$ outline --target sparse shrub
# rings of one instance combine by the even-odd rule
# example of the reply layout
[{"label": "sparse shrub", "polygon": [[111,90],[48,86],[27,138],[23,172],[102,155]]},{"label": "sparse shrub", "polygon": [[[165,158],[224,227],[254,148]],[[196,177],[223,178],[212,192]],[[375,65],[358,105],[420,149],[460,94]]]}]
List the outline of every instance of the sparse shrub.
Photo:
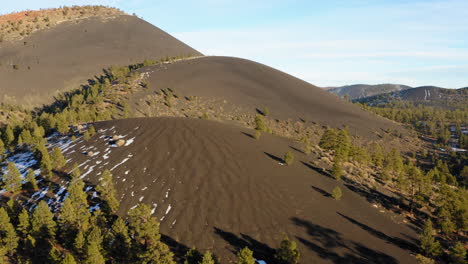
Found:
[{"label": "sparse shrub", "polygon": [[19,65],[15,64],[13,65],[12,66],[14,70],[19,70]]},{"label": "sparse shrub", "polygon": [[457,242],[454,247],[451,247],[450,252],[450,257],[452,261],[452,263],[457,264],[462,264],[466,263],[466,250],[462,242]]},{"label": "sparse shrub", "polygon": [[341,162],[339,160],[335,160],[335,161],[332,168],[332,174],[336,180],[340,180],[343,174],[343,171],[341,166]]},{"label": "sparse shrub", "polygon": [[285,164],[290,165],[294,162],[294,154],[293,156],[292,152],[288,151],[284,156],[283,160]]},{"label": "sparse shrub", "polygon": [[295,264],[299,263],[300,253],[295,242],[290,240],[286,238],[282,240],[278,249],[276,249],[276,252],[274,256],[275,259],[277,264]]},{"label": "sparse shrub", "polygon": [[262,112],[264,116],[268,116],[270,112],[268,107],[264,107],[262,111]]},{"label": "sparse shrub", "polygon": [[261,132],[259,130],[255,130],[254,137],[256,140],[260,139],[261,135]]},{"label": "sparse shrub", "polygon": [[264,122],[264,120],[262,116],[261,115],[257,115],[255,119],[255,129],[260,131],[265,132],[267,131],[267,128]]},{"label": "sparse shrub", "polygon": [[332,193],[332,197],[336,200],[340,200],[342,197],[342,191],[340,187],[336,186],[333,190]]}]

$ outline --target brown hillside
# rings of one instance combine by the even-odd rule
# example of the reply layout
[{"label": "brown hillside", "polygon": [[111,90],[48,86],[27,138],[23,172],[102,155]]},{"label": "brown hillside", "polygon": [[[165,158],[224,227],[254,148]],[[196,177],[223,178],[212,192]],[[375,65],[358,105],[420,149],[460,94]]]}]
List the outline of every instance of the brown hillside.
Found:
[{"label": "brown hillside", "polygon": [[125,65],[140,62],[146,59],[159,59],[166,56],[201,55],[200,53],[174,38],[165,32],[134,16],[118,15],[114,17],[93,17],[63,22],[53,27],[37,31],[21,40],[13,41],[5,41],[0,44],[0,100],[12,103],[18,103],[27,106],[50,102],[53,96],[59,92],[75,88],[84,83],[91,77],[100,74],[104,68],[114,65]]},{"label": "brown hillside", "polygon": [[338,97],[295,77],[262,64],[243,59],[227,57],[203,57],[191,60],[181,61],[172,64],[160,66],[154,66],[141,70],[149,73],[149,89],[156,90],[170,88],[185,96],[193,96],[226,100],[233,105],[244,107],[252,113],[257,109],[269,108],[271,117],[283,120],[289,119],[310,121],[323,125],[329,125],[333,127],[340,127],[349,126],[351,133],[369,138],[382,130],[402,130],[399,126],[387,120],[365,111],[354,105],[339,99]]},{"label": "brown hillside", "polygon": [[[398,218],[388,211],[375,208],[362,197],[341,183],[312,169],[307,162],[314,157],[308,157],[292,149],[294,143],[286,139],[265,134],[258,141],[248,136],[251,130],[216,122],[183,118],[147,118],[103,122],[94,124],[99,133],[86,142],[79,140],[75,144],[64,149],[68,164],[78,163],[85,179],[95,183],[104,169],[111,169],[118,189],[118,197],[121,203],[120,214],[124,214],[140,202],[150,204],[161,223],[161,231],[169,237],[165,239],[180,249],[195,246],[203,250],[212,250],[222,258],[222,263],[229,263],[237,249],[248,245],[255,253],[255,257],[272,263],[272,250],[285,235],[298,242],[302,255],[302,263],[416,263],[408,248],[414,248],[415,233],[405,225],[396,223]],[[293,151],[297,159],[291,166],[281,165],[279,159],[286,151]],[[107,137],[122,135],[127,145],[112,148]],[[343,200],[335,201],[329,195],[335,186],[343,188]]]}]

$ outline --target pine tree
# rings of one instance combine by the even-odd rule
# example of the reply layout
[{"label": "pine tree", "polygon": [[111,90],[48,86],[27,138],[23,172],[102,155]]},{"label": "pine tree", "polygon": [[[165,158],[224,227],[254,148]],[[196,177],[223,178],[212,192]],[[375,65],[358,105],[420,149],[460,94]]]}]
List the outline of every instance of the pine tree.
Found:
[{"label": "pine tree", "polygon": [[84,235],[82,231],[79,231],[76,236],[74,242],[73,246],[76,252],[80,254],[82,254],[85,246],[86,240]]},{"label": "pine tree", "polygon": [[16,249],[18,246],[18,241],[19,239],[11,222],[7,212],[6,211],[3,207],[0,207],[0,248],[4,249],[6,254],[10,256],[11,256],[15,253]]},{"label": "pine tree", "polygon": [[450,258],[454,264],[463,264],[467,263],[466,260],[466,250],[463,243],[461,242],[457,242],[454,246],[450,248]]},{"label": "pine tree", "polygon": [[38,184],[37,184],[35,172],[31,169],[28,169],[28,174],[27,172],[26,180],[28,184],[30,189],[35,190],[39,189],[38,188]]},{"label": "pine tree", "polygon": [[65,253],[65,255],[63,259],[60,263],[61,264],[75,264],[77,263],[75,259],[72,254],[68,253]]},{"label": "pine tree", "polygon": [[174,260],[173,259],[174,256],[167,245],[160,241],[156,241],[147,245],[146,249],[142,252],[138,254],[138,257],[141,263],[157,263],[172,264],[176,264]]},{"label": "pine tree", "polygon": [[46,149],[43,153],[42,151],[42,155],[40,163],[41,175],[47,179],[51,179],[52,177],[52,169],[53,169],[49,154],[48,153]]},{"label": "pine tree", "polygon": [[247,246],[239,251],[237,255],[237,259],[236,264],[255,264],[256,262],[254,256],[253,258],[253,253]]},{"label": "pine tree", "polygon": [[21,190],[21,185],[22,187],[21,181],[22,181],[20,172],[19,171],[14,162],[9,162],[7,166],[7,173],[3,176],[3,180],[4,188],[8,191],[12,193],[16,193]]},{"label": "pine tree", "polygon": [[284,155],[283,160],[285,164],[290,165],[294,162],[294,154],[293,156],[292,152],[289,151]]},{"label": "pine tree", "polygon": [[0,162],[2,162],[6,154],[5,153],[5,146],[3,141],[0,137]]},{"label": "pine tree", "polygon": [[119,207],[119,203],[116,197],[116,190],[113,182],[113,178],[111,173],[109,170],[105,170],[102,174],[102,175],[99,181],[99,184],[96,189],[100,194],[102,199],[105,201],[108,208],[111,213],[115,213]]},{"label": "pine tree", "polygon": [[280,246],[276,251],[275,255],[274,256],[278,264],[295,264],[299,263],[300,253],[295,242],[291,241],[287,238],[286,238],[281,241]]},{"label": "pine tree", "polygon": [[203,256],[196,248],[192,248],[188,250],[184,257],[184,259],[185,259],[183,264],[198,264],[202,261],[203,257]]},{"label": "pine tree", "polygon": [[135,240],[138,241],[146,246],[160,239],[159,227],[159,223],[156,218],[152,216],[150,207],[145,204],[140,204],[134,209],[129,212],[129,222],[131,229],[131,233]]},{"label": "pine tree", "polygon": [[112,237],[111,252],[112,256],[114,256],[118,262],[123,262],[124,259],[129,255],[129,251],[131,243],[131,237],[130,239],[128,228],[124,220],[119,216],[113,224],[111,231]]},{"label": "pine tree", "polygon": [[77,163],[74,163],[72,169],[70,173],[70,176],[73,181],[79,179],[81,175],[81,173]]},{"label": "pine tree", "polygon": [[18,224],[17,229],[23,238],[27,237],[28,233],[29,234],[31,223],[30,225],[30,220],[28,211],[27,211],[24,207],[18,217]]},{"label": "pine tree", "polygon": [[340,189],[337,185],[333,190],[332,193],[332,197],[336,200],[340,200],[342,196],[342,192],[341,187]]},{"label": "pine tree", "polygon": [[435,240],[434,233],[435,233],[432,224],[432,223],[429,218],[425,223],[424,226],[422,233],[420,235],[420,246],[425,255],[429,257],[435,257],[441,254],[441,246],[439,242]]},{"label": "pine tree", "polygon": [[332,129],[328,128],[324,133],[321,138],[320,141],[319,146],[324,149],[330,150],[335,149],[338,143],[338,135],[335,129]]},{"label": "pine tree", "polygon": [[443,233],[447,234],[447,235],[451,234],[455,231],[456,227],[454,223],[453,223],[451,219],[452,217],[449,211],[444,207],[443,207],[439,210],[438,217],[438,222]]},{"label": "pine tree", "polygon": [[63,206],[61,210],[60,225],[64,230],[73,231],[73,229],[84,231],[88,229],[89,225],[89,221],[91,216],[88,208],[87,195],[84,191],[85,184],[82,180],[78,180],[71,183],[68,189],[69,196],[65,200]]},{"label": "pine tree", "polygon": [[46,202],[42,200],[37,206],[32,216],[31,225],[33,234],[34,234],[38,237],[47,237],[51,238],[55,236],[56,228],[56,224],[53,218],[54,216]]},{"label": "pine tree", "polygon": [[207,251],[203,256],[202,261],[201,260],[200,264],[215,264],[215,261],[211,252]]},{"label": "pine tree", "polygon": [[15,140],[15,136],[13,130],[10,125],[7,125],[4,132],[3,137],[4,137],[3,140],[6,146],[10,148],[10,150],[11,150]]},{"label": "pine tree", "polygon": [[88,243],[87,246],[86,251],[86,255],[85,262],[83,263],[90,264],[105,264],[105,260],[104,257],[100,251],[100,245],[99,245],[96,243]]},{"label": "pine tree", "polygon": [[57,170],[58,169],[60,169],[66,165],[66,161],[64,157],[60,148],[56,147],[54,148],[53,149],[51,155],[52,167]]},{"label": "pine tree", "polygon": [[341,161],[337,159],[336,158],[332,168],[332,174],[336,180],[340,180],[343,174],[343,171],[341,165]]},{"label": "pine tree", "polygon": [[335,157],[341,160],[345,160],[346,161],[348,159],[351,148],[351,143],[349,135],[347,129],[343,129],[339,131],[337,138],[337,144],[335,147]]},{"label": "pine tree", "polygon": [[263,132],[267,132],[267,128],[264,122],[263,116],[259,115],[257,115],[255,119],[255,130],[257,130]]}]

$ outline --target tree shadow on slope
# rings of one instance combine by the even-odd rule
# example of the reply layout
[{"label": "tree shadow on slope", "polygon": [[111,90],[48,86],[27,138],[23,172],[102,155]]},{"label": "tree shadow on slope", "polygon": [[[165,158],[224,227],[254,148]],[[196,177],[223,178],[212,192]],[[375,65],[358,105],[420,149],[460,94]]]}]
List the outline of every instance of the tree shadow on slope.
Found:
[{"label": "tree shadow on slope", "polygon": [[187,246],[175,240],[171,237],[163,234],[161,234],[161,241],[168,245],[172,252],[174,253],[176,260],[180,260],[184,259],[185,255],[189,249]]},{"label": "tree shadow on slope", "polygon": [[254,256],[256,259],[260,259],[264,260],[268,263],[273,263],[274,259],[273,258],[275,250],[266,244],[259,241],[255,239],[248,235],[242,233],[238,236],[231,232],[226,231],[216,227],[214,227],[215,234],[219,236],[231,245],[233,249],[230,251],[234,254],[237,254],[238,251],[245,247],[247,247],[254,252]]},{"label": "tree shadow on slope", "polygon": [[418,253],[418,247],[413,243],[403,239],[397,237],[393,237],[389,236],[384,233],[373,228],[350,217],[337,212],[337,214],[344,218],[353,224],[357,225],[361,228],[374,236],[387,242],[395,245],[403,249],[412,251],[414,253]]},{"label": "tree shadow on slope", "polygon": [[[290,219],[298,226],[306,228],[307,234],[310,236],[307,238],[296,236],[299,242],[305,246],[310,250],[315,252],[320,258],[332,261],[332,262],[341,264],[348,263],[352,263],[373,264],[377,263],[392,264],[400,263],[395,258],[386,254],[369,248],[359,243],[350,240],[344,239],[340,233],[336,231],[313,223],[309,221],[295,217]],[[333,250],[348,251],[342,255]]]},{"label": "tree shadow on slope", "polygon": [[314,166],[311,164],[307,162],[301,161],[302,164],[308,168],[315,171],[316,172],[323,175],[333,179],[335,179],[332,175],[325,170],[325,169]]},{"label": "tree shadow on slope", "polygon": [[283,159],[272,154],[265,152],[263,153],[268,156],[270,158],[278,162],[283,163],[284,161]]},{"label": "tree shadow on slope", "polygon": [[325,197],[331,197],[331,194],[324,190],[315,186],[311,185],[312,189],[313,189],[321,194]]},{"label": "tree shadow on slope", "polygon": [[241,132],[242,134],[253,139],[255,139],[255,137],[251,134],[245,132]]}]

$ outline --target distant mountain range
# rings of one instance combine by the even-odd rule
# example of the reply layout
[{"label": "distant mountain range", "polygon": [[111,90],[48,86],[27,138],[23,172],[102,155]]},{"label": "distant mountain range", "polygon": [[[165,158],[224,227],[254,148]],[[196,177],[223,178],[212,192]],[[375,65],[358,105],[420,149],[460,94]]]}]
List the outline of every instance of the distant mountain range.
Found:
[{"label": "distant mountain range", "polygon": [[397,84],[380,84],[376,85],[359,84],[351,85],[337,87],[331,87],[323,88],[330,92],[336,94],[341,97],[348,95],[351,100],[353,100],[367,97],[396,91],[400,91],[409,89],[414,88],[409,86]]},{"label": "distant mountain range", "polygon": [[418,103],[422,103],[428,105],[445,107],[449,107],[461,104],[466,104],[468,101],[468,87],[457,89],[450,89],[431,86],[423,86],[414,88],[371,96],[353,100],[358,102],[375,104],[391,102],[392,101],[410,101]]}]

